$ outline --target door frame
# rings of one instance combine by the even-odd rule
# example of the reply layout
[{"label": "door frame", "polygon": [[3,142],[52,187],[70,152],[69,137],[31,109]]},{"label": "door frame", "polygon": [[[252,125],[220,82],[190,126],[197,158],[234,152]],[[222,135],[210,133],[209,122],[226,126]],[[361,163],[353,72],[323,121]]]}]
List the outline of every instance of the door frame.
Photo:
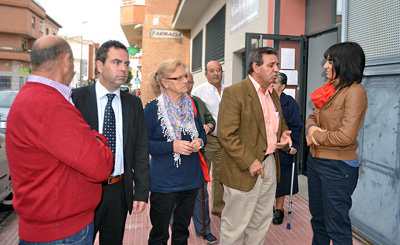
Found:
[{"label": "door frame", "polygon": [[[302,119],[304,126],[307,119],[306,111],[307,95],[307,84],[308,58],[309,38],[313,38],[324,34],[336,31],[340,36],[339,30],[341,29],[339,24],[334,25],[316,32],[311,33],[307,35],[298,36],[288,35],[268,34],[256,33],[246,33],[245,48],[245,73],[247,76],[247,67],[248,57],[252,49],[251,44],[251,39],[258,39],[257,47],[262,47],[263,42],[262,41],[266,39],[274,41],[274,48],[279,51],[279,41],[295,41],[299,42],[299,48],[300,52],[299,56],[298,87],[298,102],[300,110],[300,115]],[[308,148],[305,138],[305,128],[303,127],[300,134],[300,144],[298,153],[295,161],[298,167],[298,170],[301,174],[304,171],[307,158]]]},{"label": "door frame", "polygon": [[[247,74],[247,69],[248,57],[252,49],[251,44],[252,39],[258,39],[257,47],[262,47],[262,40],[270,40],[274,41],[274,48],[279,51],[279,41],[290,41],[299,42],[299,48],[300,52],[299,56],[298,83],[297,87],[298,91],[298,102],[300,109],[300,115],[304,124],[305,119],[305,114],[306,92],[306,71],[305,56],[307,49],[307,43],[306,36],[300,36],[284,35],[272,34],[250,33],[246,33],[245,52],[245,57],[246,67],[245,74]],[[303,164],[302,161],[303,157],[300,157],[300,152],[303,152],[305,142],[304,137],[304,126],[301,131],[300,137],[300,141],[299,152],[298,157],[294,158],[298,167],[298,171],[302,173],[302,168]]]}]

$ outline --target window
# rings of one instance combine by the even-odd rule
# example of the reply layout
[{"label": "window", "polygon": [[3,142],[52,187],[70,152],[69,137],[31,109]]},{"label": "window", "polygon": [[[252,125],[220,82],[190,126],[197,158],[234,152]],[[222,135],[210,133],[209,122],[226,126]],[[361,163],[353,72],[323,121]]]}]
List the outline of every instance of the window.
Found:
[{"label": "window", "polygon": [[203,31],[200,31],[193,40],[192,45],[192,72],[194,71],[201,70],[202,64],[202,47]]},{"label": "window", "polygon": [[207,23],[206,28],[206,40],[205,61],[206,63],[211,60],[224,61],[225,39],[225,21],[226,9],[225,4],[212,19]]},{"label": "window", "polygon": [[35,17],[32,17],[32,28],[35,29]]},{"label": "window", "polygon": [[9,76],[0,76],[0,89],[10,89],[11,87],[11,77]]},{"label": "window", "polygon": [[43,32],[43,22],[40,22],[39,28],[40,32],[44,33]]},{"label": "window", "polygon": [[24,40],[22,40],[21,46],[22,50],[26,50],[27,49],[26,46],[26,41]]},{"label": "window", "polygon": [[46,35],[49,35],[49,30],[50,29],[46,28]]}]

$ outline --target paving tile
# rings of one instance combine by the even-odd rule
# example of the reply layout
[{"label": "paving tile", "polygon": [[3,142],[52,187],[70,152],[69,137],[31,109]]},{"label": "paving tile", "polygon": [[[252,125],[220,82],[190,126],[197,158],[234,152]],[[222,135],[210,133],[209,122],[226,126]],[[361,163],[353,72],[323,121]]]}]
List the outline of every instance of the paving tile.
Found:
[{"label": "paving tile", "polygon": [[[312,238],[312,231],[310,223],[311,216],[308,207],[308,203],[306,199],[296,194],[293,198],[292,212],[291,217],[291,230],[286,230],[287,220],[288,198],[285,201],[285,216],[282,225],[275,225],[271,224],[264,244],[301,245],[307,245],[311,244]],[[148,236],[151,228],[151,224],[149,216],[149,206],[147,205],[146,209],[143,213],[135,215],[128,215],[125,228],[124,245],[143,245],[147,244]],[[14,245],[18,244],[18,238],[17,234],[18,230],[18,220],[16,216],[14,219],[0,234],[0,245]],[[193,223],[191,223],[189,228],[190,236],[188,242],[189,245],[203,245],[207,244],[204,240],[196,236]],[[210,215],[211,219],[211,231],[219,240],[220,222],[220,218],[214,215]],[[361,245],[362,243],[354,239],[354,245]],[[94,245],[98,245],[98,236]]]}]

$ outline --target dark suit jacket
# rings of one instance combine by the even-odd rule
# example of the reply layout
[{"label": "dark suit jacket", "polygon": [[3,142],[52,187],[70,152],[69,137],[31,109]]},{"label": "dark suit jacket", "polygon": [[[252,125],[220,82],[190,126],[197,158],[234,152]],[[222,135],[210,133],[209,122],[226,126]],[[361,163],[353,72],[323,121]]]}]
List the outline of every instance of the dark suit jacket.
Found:
[{"label": "dark suit jacket", "polygon": [[[131,214],[133,201],[148,201],[149,188],[150,184],[150,173],[148,149],[148,139],[142,103],[140,99],[128,93],[121,91],[122,116],[123,122],[123,141],[124,163],[124,174],[123,179],[128,210]],[[94,130],[98,131],[98,126],[97,103],[96,98],[95,85],[75,89],[73,90],[72,97],[74,103],[77,108],[82,114],[84,119]],[[133,192],[133,180],[135,190]]]},{"label": "dark suit jacket", "polygon": [[[220,168],[220,179],[223,184],[231,188],[243,191],[250,191],[255,185],[258,175],[251,177],[248,169],[253,162],[257,159],[262,162],[267,149],[266,131],[262,108],[259,99],[258,95],[249,77],[241,82],[228,87],[224,90],[219,109],[218,120],[218,140],[222,147],[222,156]],[[279,115],[278,142],[283,132],[288,130],[287,126],[281,112]],[[277,109],[282,112],[278,96],[274,90],[272,90],[271,97]],[[277,174],[278,180],[280,175],[279,158],[276,150],[275,155]]]}]

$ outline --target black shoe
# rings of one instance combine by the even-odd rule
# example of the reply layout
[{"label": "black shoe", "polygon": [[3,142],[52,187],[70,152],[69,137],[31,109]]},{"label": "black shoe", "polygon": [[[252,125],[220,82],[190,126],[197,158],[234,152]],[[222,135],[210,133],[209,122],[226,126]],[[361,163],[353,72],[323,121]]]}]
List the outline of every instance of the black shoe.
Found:
[{"label": "black shoe", "polygon": [[284,216],[284,211],[277,209],[276,209],[274,213],[273,220],[273,224],[278,225],[282,224]]}]

